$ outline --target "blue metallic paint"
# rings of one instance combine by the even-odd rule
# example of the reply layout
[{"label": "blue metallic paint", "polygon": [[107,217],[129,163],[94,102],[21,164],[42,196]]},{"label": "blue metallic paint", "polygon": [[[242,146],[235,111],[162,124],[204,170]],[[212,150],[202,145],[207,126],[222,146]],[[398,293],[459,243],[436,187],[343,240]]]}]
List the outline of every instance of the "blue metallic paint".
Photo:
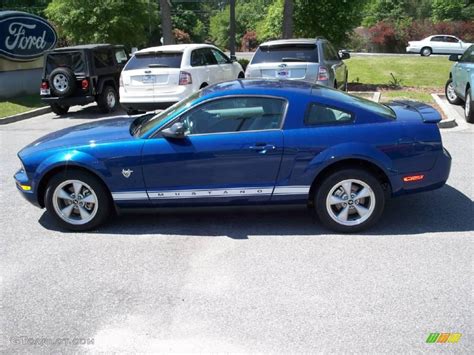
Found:
[{"label": "blue metallic paint", "polygon": [[[448,178],[451,158],[443,147],[438,127],[439,114],[429,106],[411,102],[398,102],[391,106],[397,115],[397,119],[390,119],[340,99],[346,95],[334,90],[294,81],[277,81],[239,80],[219,84],[206,88],[190,106],[194,106],[205,100],[231,95],[271,95],[286,99],[289,103],[283,129],[262,131],[189,136],[185,139],[169,139],[155,135],[158,130],[174,120],[181,112],[169,116],[154,130],[136,138],[130,134],[131,119],[125,118],[84,124],[49,134],[24,148],[18,155],[26,169],[15,174],[16,183],[32,185],[30,193],[20,190],[29,201],[38,205],[38,187],[41,180],[53,169],[60,167],[86,169],[100,177],[116,198],[115,203],[121,207],[171,206],[213,204],[280,203],[291,201],[305,203],[309,195],[300,191],[309,188],[319,173],[334,163],[350,159],[366,161],[378,167],[388,178],[393,196],[441,187]],[[350,124],[311,126],[305,126],[303,119],[309,103],[317,103],[338,107],[354,114],[355,122]],[[148,198],[167,191],[198,190],[220,191],[231,188],[247,189],[251,188],[272,189],[273,193],[238,196],[222,195],[213,199],[196,196],[176,199]],[[403,183],[403,176],[422,172],[427,177],[421,182]],[[276,146],[264,154],[249,148],[260,142]],[[127,179],[122,174],[122,169],[131,169],[134,173]]]}]

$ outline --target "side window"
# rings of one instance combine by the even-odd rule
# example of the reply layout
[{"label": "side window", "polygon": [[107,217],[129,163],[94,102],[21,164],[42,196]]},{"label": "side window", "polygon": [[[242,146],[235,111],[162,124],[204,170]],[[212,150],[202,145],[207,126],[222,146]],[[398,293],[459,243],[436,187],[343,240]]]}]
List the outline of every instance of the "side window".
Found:
[{"label": "side window", "polygon": [[444,37],[442,36],[434,36],[436,37],[432,37],[430,41],[437,42],[444,42]]},{"label": "side window", "polygon": [[457,38],[450,36],[446,36],[445,39],[446,42],[453,43],[457,43],[459,42]]},{"label": "side window", "polygon": [[330,44],[328,42],[327,47],[329,51],[330,60],[331,60],[335,61],[340,60],[339,56],[337,52],[334,47]]},{"label": "side window", "polygon": [[218,64],[226,64],[230,61],[229,60],[224,54],[219,51],[215,49],[211,49],[212,52],[217,61]]},{"label": "side window", "polygon": [[216,59],[209,48],[204,48],[200,50],[203,52],[201,52],[204,57],[204,61],[205,65],[216,65],[217,63]]},{"label": "side window", "polygon": [[319,104],[311,103],[306,113],[304,121],[306,125],[331,124],[342,124],[354,121],[353,120],[353,116],[349,113],[341,110]]},{"label": "side window", "polygon": [[205,59],[203,55],[202,50],[198,49],[197,50],[193,50],[191,53],[191,66],[196,67],[205,65]]},{"label": "side window", "polygon": [[103,68],[115,65],[110,50],[97,50],[99,51],[94,51],[93,55],[94,59],[94,64],[96,68]]},{"label": "side window", "polygon": [[115,54],[116,62],[119,64],[123,64],[127,62],[128,60],[127,54],[126,53],[124,49],[117,49],[115,50]]},{"label": "side window", "polygon": [[232,132],[280,129],[285,111],[286,103],[283,99],[260,97],[235,97],[231,98],[218,99],[211,102],[205,103],[180,117],[179,121],[183,123],[189,135]]},{"label": "side window", "polygon": [[474,63],[474,46],[471,46],[466,50],[462,56],[459,61],[461,62],[468,63]]}]

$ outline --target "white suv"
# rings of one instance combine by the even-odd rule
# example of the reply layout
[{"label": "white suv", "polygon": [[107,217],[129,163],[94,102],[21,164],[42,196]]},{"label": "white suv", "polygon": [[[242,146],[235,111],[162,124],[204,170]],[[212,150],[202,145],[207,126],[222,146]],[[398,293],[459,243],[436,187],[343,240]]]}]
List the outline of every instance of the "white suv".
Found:
[{"label": "white suv", "polygon": [[208,85],[223,81],[244,78],[244,71],[239,63],[230,59],[224,53],[214,46],[203,44],[182,44],[178,45],[170,45],[148,48],[135,52],[122,71],[120,79],[120,101],[125,110],[130,114],[145,110],[163,109],[185,98],[191,94]]}]

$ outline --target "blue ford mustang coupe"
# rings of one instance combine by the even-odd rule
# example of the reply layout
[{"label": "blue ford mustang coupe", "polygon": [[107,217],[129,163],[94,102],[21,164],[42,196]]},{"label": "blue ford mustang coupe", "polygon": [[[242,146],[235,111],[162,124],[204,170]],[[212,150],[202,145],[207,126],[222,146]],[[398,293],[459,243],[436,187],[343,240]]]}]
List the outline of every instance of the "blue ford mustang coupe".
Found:
[{"label": "blue ford mustang coupe", "polygon": [[132,120],[128,118],[107,120],[79,125],[44,136],[18,152],[23,167],[15,174],[16,185],[27,200],[40,207],[45,207],[62,227],[73,230],[86,230],[98,226],[114,211],[131,208],[185,206],[279,204],[305,204],[312,208],[325,226],[338,232],[355,232],[368,227],[378,220],[389,197],[435,189],[443,186],[449,176],[451,157],[443,147],[437,123],[441,120],[439,113],[425,104],[409,101],[395,102],[387,106],[378,104],[332,89],[305,82],[260,80],[237,80],[208,87],[156,115],[144,115]]}]

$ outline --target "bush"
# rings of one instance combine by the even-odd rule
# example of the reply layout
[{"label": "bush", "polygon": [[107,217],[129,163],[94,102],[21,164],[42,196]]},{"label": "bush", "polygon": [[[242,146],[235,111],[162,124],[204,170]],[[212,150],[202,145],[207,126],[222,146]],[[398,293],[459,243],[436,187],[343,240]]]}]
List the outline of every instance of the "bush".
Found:
[{"label": "bush", "polygon": [[179,29],[173,29],[173,35],[177,44],[182,44],[191,43],[191,39],[189,34]]},{"label": "bush", "polygon": [[241,40],[241,51],[253,51],[257,48],[259,43],[257,39],[257,35],[255,31],[247,31],[244,35]]}]

